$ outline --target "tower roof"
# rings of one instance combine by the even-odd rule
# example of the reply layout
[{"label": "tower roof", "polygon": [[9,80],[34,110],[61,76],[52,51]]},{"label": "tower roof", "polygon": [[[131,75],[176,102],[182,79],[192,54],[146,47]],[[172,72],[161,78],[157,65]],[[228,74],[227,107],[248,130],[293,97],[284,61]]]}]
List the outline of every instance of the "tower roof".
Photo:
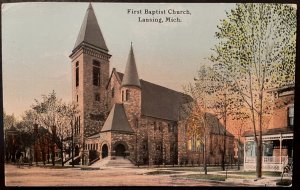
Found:
[{"label": "tower roof", "polygon": [[134,132],[130,125],[126,116],[124,108],[122,104],[115,104],[112,108],[101,130],[101,132],[110,131],[118,131],[132,133]]},{"label": "tower roof", "polygon": [[107,47],[101,31],[99,26],[92,6],[91,3],[90,3],[85,15],[84,19],[79,32],[73,51],[82,43],[86,43],[90,45],[94,46],[103,50],[106,52],[108,52],[108,48]]},{"label": "tower roof", "polygon": [[130,51],[129,53],[126,66],[124,75],[121,86],[132,86],[141,87],[140,81],[138,75],[137,69],[134,56],[132,44],[131,45]]}]

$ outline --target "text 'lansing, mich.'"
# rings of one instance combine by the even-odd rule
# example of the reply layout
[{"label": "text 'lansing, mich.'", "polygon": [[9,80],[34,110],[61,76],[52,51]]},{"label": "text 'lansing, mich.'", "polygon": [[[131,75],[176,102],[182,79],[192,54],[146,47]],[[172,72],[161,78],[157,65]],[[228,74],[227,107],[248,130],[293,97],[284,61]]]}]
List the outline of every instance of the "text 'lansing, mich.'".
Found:
[{"label": "text 'lansing, mich.'", "polygon": [[185,9],[186,10],[165,9],[157,9],[153,10],[147,9],[127,9],[127,14],[133,15],[137,15],[138,22],[145,23],[153,22],[158,23],[162,23],[166,22],[173,23],[182,22],[183,20],[183,18],[182,17],[186,15],[191,15],[191,13],[189,10]]}]

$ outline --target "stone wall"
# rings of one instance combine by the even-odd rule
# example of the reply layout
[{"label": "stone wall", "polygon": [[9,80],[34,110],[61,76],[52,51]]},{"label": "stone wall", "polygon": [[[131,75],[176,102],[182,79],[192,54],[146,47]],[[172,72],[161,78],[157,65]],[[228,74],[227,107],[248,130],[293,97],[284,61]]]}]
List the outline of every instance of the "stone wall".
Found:
[{"label": "stone wall", "polygon": [[[139,143],[137,156],[142,164],[146,164],[149,160],[150,165],[157,164],[177,164],[177,124],[171,121],[148,117],[143,116],[141,119],[139,124],[139,128],[137,132],[138,141]],[[171,131],[171,125],[175,129]]]},{"label": "stone wall", "polygon": [[[120,103],[122,102],[121,97],[121,85],[119,81],[117,79],[116,72],[113,72],[108,88],[108,95],[110,100],[109,105],[109,111],[115,103]],[[112,96],[112,92],[113,90],[111,89],[114,89],[114,96]]]},{"label": "stone wall", "polygon": [[[111,150],[115,151],[115,147],[119,144],[123,144],[125,147],[128,152],[129,150],[129,158],[134,161],[135,159],[135,151],[134,153],[135,147],[135,136],[134,134],[124,133],[116,132],[112,132],[111,139]],[[110,155],[112,155],[111,153]]]},{"label": "stone wall", "polygon": [[[106,86],[108,82],[109,74],[109,61],[110,55],[108,54],[85,47],[81,47],[75,54],[72,54],[72,96],[74,102],[78,102],[80,113],[80,125],[81,141],[83,140],[83,136],[87,137],[100,131],[100,129],[104,122],[107,116],[108,112],[107,106],[108,102],[108,98],[106,94]],[[93,86],[93,60],[100,62],[100,86]],[[79,64],[79,86],[76,87],[76,77],[76,62],[80,63]],[[100,97],[100,101],[95,101],[95,93],[99,93]]]},{"label": "stone wall", "polygon": [[184,121],[179,121],[178,124],[178,163],[182,162],[183,158],[183,156],[184,158],[186,154],[187,156],[187,143],[188,139],[187,139],[185,123]]},{"label": "stone wall", "polygon": [[[84,90],[83,94],[84,108],[84,121],[83,121],[85,129],[84,128],[84,133],[86,137],[91,135],[100,131],[108,114],[107,105],[108,102],[106,94],[106,86],[108,82],[109,74],[109,64],[108,60],[100,59],[90,55],[84,53],[84,65],[85,63],[83,81]],[[93,86],[93,60],[100,61],[100,86]],[[95,101],[95,93],[100,93],[100,101]]]}]

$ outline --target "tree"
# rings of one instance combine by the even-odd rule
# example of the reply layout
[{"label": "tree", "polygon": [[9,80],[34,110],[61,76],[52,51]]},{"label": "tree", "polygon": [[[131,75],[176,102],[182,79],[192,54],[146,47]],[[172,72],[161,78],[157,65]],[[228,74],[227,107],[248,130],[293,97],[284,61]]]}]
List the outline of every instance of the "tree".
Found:
[{"label": "tree", "polygon": [[4,112],[3,113],[3,121],[4,135],[5,151],[6,161],[14,161],[14,157],[16,150],[16,143],[14,138],[15,138],[14,136],[10,137],[9,136],[8,132],[11,128],[11,130],[15,129],[14,126],[16,126],[17,122],[17,120],[14,115],[15,114],[9,115]]},{"label": "tree", "polygon": [[4,123],[3,121],[4,127],[5,132],[7,130],[12,126],[14,126],[17,122],[17,120],[15,116],[14,115],[14,114],[9,115],[5,113],[5,110],[3,113],[3,119]]},{"label": "tree", "polygon": [[61,126],[60,113],[61,105],[63,100],[57,99],[56,94],[53,90],[48,96],[46,95],[42,95],[42,100],[40,103],[39,101],[35,99],[35,103],[36,104],[32,105],[33,110],[35,110],[37,114],[37,121],[39,125],[47,129],[51,134],[51,156],[52,164],[54,167],[55,163],[55,144],[59,146],[59,142],[57,142],[57,126]]},{"label": "tree", "polygon": [[[185,88],[186,93],[190,94],[193,100],[182,108],[184,113],[187,117],[185,119],[185,123],[187,130],[187,135],[190,140],[191,138],[192,147],[196,147],[198,141],[199,142],[203,145],[203,161],[204,171],[206,175],[207,173],[207,139],[209,135],[210,131],[209,127],[209,121],[210,117],[207,117],[207,108],[209,104],[208,95],[207,97],[203,90],[199,90],[202,89],[201,87],[196,85],[195,87],[191,84],[186,87]],[[203,81],[204,82],[200,84],[203,84],[208,87],[208,81]]]},{"label": "tree", "polygon": [[219,147],[219,151],[221,152],[221,165],[223,172],[225,169],[226,152],[227,130],[227,125],[228,115],[234,114],[235,110],[239,105],[239,101],[236,101],[236,95],[232,90],[232,85],[228,79],[227,81],[227,76],[218,72],[218,70],[213,67],[203,65],[198,72],[197,80],[195,80],[195,87],[194,85],[195,90],[198,94],[202,94],[203,97],[205,97],[206,106],[208,110],[216,115],[218,119],[223,121],[224,130],[222,132],[219,126],[219,134],[223,133],[222,134],[222,147]]},{"label": "tree", "polygon": [[[72,143],[71,141],[72,157],[72,165],[74,168],[74,146],[73,137],[74,133],[73,128],[73,123],[75,120],[75,116],[79,114],[78,106],[77,104],[73,102],[74,103],[65,104],[65,103],[61,106],[60,111],[59,113],[61,118],[60,117],[61,122],[59,126],[59,134],[61,141],[61,148],[63,151],[63,142],[64,138],[66,138],[71,137]],[[63,158],[63,153],[61,150],[61,157]],[[62,167],[64,164],[63,159],[62,160]],[[71,131],[71,135],[68,133]]]},{"label": "tree", "polygon": [[242,156],[242,152],[243,148],[242,147],[242,143],[241,138],[244,133],[247,129],[247,121],[249,121],[249,115],[242,112],[238,112],[233,118],[234,126],[233,131],[234,129],[235,136],[237,137],[238,159],[237,158],[238,166],[238,170],[240,170],[240,160]]},{"label": "tree", "polygon": [[254,139],[256,146],[256,174],[257,178],[261,178],[262,174],[262,133],[263,127],[267,126],[266,119],[271,112],[271,94],[267,93],[266,89],[273,87],[280,86],[294,81],[295,55],[296,23],[296,11],[291,5],[273,4],[237,4],[236,8],[232,9],[230,13],[226,12],[227,18],[222,20],[218,26],[219,31],[216,34],[216,38],[220,40],[213,50],[214,52],[210,59],[216,64],[216,68],[222,73],[226,74],[231,83],[234,84],[234,91],[238,93],[244,107],[248,108],[246,112],[251,118],[254,135]]}]

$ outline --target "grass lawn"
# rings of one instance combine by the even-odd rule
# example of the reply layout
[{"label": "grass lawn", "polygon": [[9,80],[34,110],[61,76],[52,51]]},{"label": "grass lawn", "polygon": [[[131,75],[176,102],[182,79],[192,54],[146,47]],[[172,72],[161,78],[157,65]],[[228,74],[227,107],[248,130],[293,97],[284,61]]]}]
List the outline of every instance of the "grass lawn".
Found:
[{"label": "grass lawn", "polygon": [[210,180],[225,181],[226,178],[225,175],[218,175],[210,174],[204,175],[206,174],[189,174],[191,175],[177,176],[172,176],[175,177],[185,178],[196,179],[203,179]]},{"label": "grass lawn", "polygon": [[[255,177],[256,173],[255,171],[229,171],[226,173],[230,174],[234,174],[243,175],[250,176],[254,175]],[[264,171],[263,171],[262,174],[262,176],[268,176],[275,177],[279,177],[281,176],[281,172]],[[224,173],[226,172],[221,172]]]},{"label": "grass lawn", "polygon": [[[39,167],[53,169],[61,169],[72,168],[72,165],[63,165],[65,166],[58,165],[52,166],[54,165],[41,165],[35,166],[34,164],[35,167]],[[75,165],[74,168],[76,167]]]},{"label": "grass lawn", "polygon": [[[226,175],[220,174],[222,175],[218,174],[206,174],[208,175],[202,174],[192,174],[188,175],[174,175],[173,177],[185,178],[198,179],[205,179],[210,180],[225,181],[226,179]],[[231,175],[227,175],[227,178],[244,179],[255,179],[255,176],[241,176]]]},{"label": "grass lawn", "polygon": [[[199,172],[203,172],[204,170],[203,166],[196,166],[192,167],[165,167],[163,168],[164,167],[160,168],[164,170],[177,171],[188,171]],[[207,168],[208,172],[217,171],[221,171],[221,166],[208,166]],[[228,172],[233,170],[236,171],[237,169],[237,167],[233,167],[232,170],[229,166],[228,171]],[[157,169],[159,169],[158,167]]]},{"label": "grass lawn", "polygon": [[183,173],[181,172],[176,172],[172,171],[174,172],[170,171],[157,170],[155,171],[144,173],[147,175],[161,175],[174,174]]}]

